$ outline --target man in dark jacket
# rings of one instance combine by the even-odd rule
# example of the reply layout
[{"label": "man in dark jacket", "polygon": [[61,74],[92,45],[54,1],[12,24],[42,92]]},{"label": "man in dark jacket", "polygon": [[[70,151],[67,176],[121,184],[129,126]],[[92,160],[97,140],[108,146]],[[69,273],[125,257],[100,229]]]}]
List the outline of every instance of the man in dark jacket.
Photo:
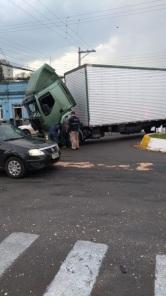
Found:
[{"label": "man in dark jacket", "polygon": [[76,116],[74,110],[73,112],[72,110],[71,115],[68,122],[69,126],[69,131],[71,144],[71,148],[74,150],[79,149],[79,136],[80,122],[79,118]]},{"label": "man in dark jacket", "polygon": [[70,146],[69,133],[69,120],[68,116],[65,116],[61,124],[61,139],[62,147],[68,147]]}]

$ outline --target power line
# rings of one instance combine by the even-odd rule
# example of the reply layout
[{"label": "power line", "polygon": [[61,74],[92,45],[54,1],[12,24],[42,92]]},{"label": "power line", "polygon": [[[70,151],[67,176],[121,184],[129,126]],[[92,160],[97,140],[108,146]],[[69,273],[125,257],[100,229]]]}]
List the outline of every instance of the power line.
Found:
[{"label": "power line", "polygon": [[9,62],[6,63],[0,60],[0,65],[1,65],[11,68],[18,69],[26,71],[32,72],[35,71],[31,69],[17,64],[12,63],[14,64],[12,64]]},{"label": "power line", "polygon": [[[70,25],[77,24],[77,21],[81,22],[79,23],[87,22],[89,19],[93,21],[98,20],[100,20],[100,18],[105,18],[111,16],[116,17],[132,15],[134,11],[134,15],[136,12],[141,13],[143,9],[143,13],[151,11],[150,12],[155,10],[156,11],[157,6],[159,10],[164,9],[166,8],[166,3],[161,3],[161,4],[150,6],[140,8],[133,11],[132,10],[127,12],[120,12],[120,14],[111,14],[113,13],[101,14],[101,13],[93,17],[80,18],[75,20],[70,19],[72,20],[67,24]],[[44,25],[53,25],[57,24],[57,23],[50,21],[49,22],[45,22]],[[21,29],[24,26],[21,24],[16,24],[16,29]],[[60,21],[58,26],[65,26],[65,22],[64,21]],[[25,25],[33,25],[30,23],[25,23]],[[34,29],[34,23],[32,28]],[[109,9],[107,11],[111,10],[113,9]],[[14,28],[13,24],[12,27],[13,28]],[[57,15],[52,14],[55,16]],[[65,19],[67,18],[66,16]],[[67,17],[70,18],[72,17]],[[73,32],[75,33],[74,30]],[[20,25],[20,28],[19,27]]]},{"label": "power line", "polygon": [[[125,6],[125,11],[130,5],[130,9],[132,7],[128,13],[131,13],[128,15],[130,15],[137,12],[138,13],[143,13],[147,12],[147,9],[149,9],[149,11],[156,11],[157,8],[161,10],[161,9],[166,8],[164,4],[156,0],[154,1],[150,1],[146,3],[142,2],[134,5],[134,4],[123,6],[123,10]],[[123,16],[122,12],[118,12],[120,13],[118,15],[117,12],[113,14],[99,14],[95,16],[94,15],[94,19],[89,17],[84,18],[80,19],[80,23],[84,23],[91,21],[97,21],[101,20],[106,19],[111,16],[114,17],[118,17]],[[48,30],[47,24],[49,26],[54,26],[52,25],[57,24],[57,22],[51,22],[49,18],[47,17],[46,16],[47,22],[42,22],[38,20],[40,19],[35,16],[35,17],[31,14],[31,16],[36,19],[38,23],[37,25],[39,29],[41,25]],[[59,19],[59,26],[65,26],[65,21],[61,20],[61,18],[57,17],[57,15],[53,13],[48,9],[47,9],[49,12],[51,14],[58,19]],[[71,20],[72,21],[68,21],[68,29],[71,30],[70,25],[76,24],[78,23],[74,23],[74,19],[73,21]],[[147,4],[151,4],[150,6],[143,7],[139,7],[135,8],[135,6],[142,6]],[[22,9],[22,7],[18,7],[25,12],[30,14],[26,9]],[[111,8],[113,9],[108,9],[107,11],[115,9],[117,10],[120,8]],[[155,5],[151,5],[155,2],[156,4],[156,2],[159,4]],[[127,16],[127,12],[125,12],[124,16]],[[45,15],[42,13],[40,13],[41,16]],[[25,51],[22,55],[26,55]],[[33,7],[34,6],[27,4],[31,7]],[[131,57],[128,59],[133,59],[133,57]],[[20,25],[15,25],[18,26],[17,28],[19,28],[19,26]],[[42,2],[39,0],[40,4]],[[9,0],[12,1],[13,3],[13,0]],[[86,15],[90,15],[90,12],[89,14]],[[25,1],[26,3],[28,2],[26,1]],[[44,5],[43,2],[42,5]],[[19,6],[17,5],[16,5],[17,7]],[[27,23],[26,23],[24,24],[29,24]],[[32,28],[33,30],[35,29],[33,28]],[[138,58],[141,59],[141,58],[142,57]],[[145,59],[145,57],[142,58]],[[122,10],[122,5],[121,8]],[[20,47],[19,50],[21,47],[20,45]],[[146,8],[146,12],[145,10]]]},{"label": "power line", "polygon": [[[29,14],[34,18],[43,26],[50,29],[51,28],[46,25],[44,24],[46,23],[41,22],[38,18],[33,15],[34,14],[29,13],[30,12],[25,9],[21,7],[15,3],[14,4],[13,0],[11,0],[11,3],[22,11],[27,14],[27,12]],[[42,58],[43,60],[43,57]]]},{"label": "power line", "polygon": [[79,21],[80,24],[84,23],[97,21],[104,20],[109,17],[115,18],[120,17],[133,15],[145,13],[152,12],[158,10],[162,10],[166,8],[166,3],[162,4],[160,4],[146,7],[132,10],[127,12],[128,11],[124,12],[110,13],[97,15],[93,17],[80,18],[75,21],[74,20],[69,23],[70,25],[75,24]]},{"label": "power line", "polygon": [[[141,14],[145,13],[156,12],[156,10],[160,11],[161,10],[166,9],[166,6],[164,2],[163,4],[161,4],[150,6],[144,7],[126,12],[112,13],[104,14],[100,14],[93,17],[80,18],[76,20],[72,20],[68,21],[67,26],[68,29],[71,30],[77,35],[70,27],[71,25],[75,25],[92,22],[100,21],[104,21],[109,18],[112,17],[112,18],[116,18],[134,15]],[[14,26],[9,30],[1,30],[0,33],[12,32],[25,31],[25,30],[29,31],[37,29],[37,30],[40,29],[40,25],[45,26],[45,29],[51,29],[53,28],[49,26],[53,26],[55,25],[60,28],[62,25],[65,29],[65,25],[64,22],[59,23],[59,25],[57,25],[57,23],[49,21],[50,22],[45,22],[41,24],[33,25],[30,23],[26,23],[30,26],[28,27],[27,28],[25,23],[25,26],[17,24],[15,28]],[[66,35],[71,36],[68,31]],[[66,39],[64,36],[62,37],[65,39]],[[78,37],[79,39],[81,38],[79,37]],[[80,40],[83,41],[83,39]]]},{"label": "power line", "polygon": [[[97,14],[97,16],[103,15],[102,11],[103,12],[106,12],[116,10],[127,9],[131,7],[132,8],[136,7],[134,6],[150,5],[148,4],[159,2],[158,6],[159,5],[166,5],[165,0],[155,0],[146,2],[142,2],[133,4],[129,4],[124,6],[115,7],[102,10],[93,11],[88,13],[83,13],[71,16],[67,16],[63,18],[63,19],[59,17],[49,9],[48,8],[41,0],[38,0],[45,8],[49,13],[60,20],[59,22],[51,22],[47,24],[53,25],[54,24],[61,25],[65,26],[65,22],[66,18],[72,19],[78,18],[78,16],[83,15],[90,15]],[[24,22],[24,23],[13,25],[4,25],[7,27],[15,27],[19,26],[30,25],[34,26],[35,24],[36,23],[28,22]],[[46,15],[42,13],[42,15],[48,19]],[[148,8],[152,6],[148,6],[146,7],[141,7],[144,8]],[[38,14],[39,13],[37,9],[35,8]],[[31,16],[36,18],[36,17],[31,14]],[[165,1],[162,3],[160,3],[160,1]],[[23,11],[26,12],[25,8]],[[44,23],[44,25],[46,24],[48,23]],[[22,9],[21,7],[18,8]],[[29,4],[28,4],[29,6],[31,5]],[[82,19],[84,19],[83,17]],[[32,8],[32,5],[31,6]],[[38,22],[38,19],[37,20]]]},{"label": "power line", "polygon": [[33,49],[30,48],[26,46],[26,47],[21,44],[21,43],[15,41],[13,42],[12,40],[12,47],[11,45],[11,41],[9,41],[3,38],[1,38],[1,42],[2,40],[3,44],[7,44],[8,47],[9,45],[9,49],[13,52],[14,47],[19,53],[20,55],[20,50],[23,50],[22,55],[26,55],[31,56],[33,55],[27,52],[27,50],[28,50],[34,54],[34,53],[38,55],[36,56],[43,58],[42,54],[38,49],[37,52]]},{"label": "power line", "polygon": [[[48,25],[44,22],[39,19],[39,18],[35,16],[25,9],[19,5],[14,2],[12,1],[14,0],[9,0],[11,3],[19,9],[23,11],[23,12],[27,14],[27,13],[37,20],[41,25],[50,30],[56,31],[58,34],[59,35],[65,39],[66,41],[66,38],[59,33],[54,27],[54,29]],[[28,3],[26,4],[31,7],[33,6],[28,4],[30,3]]]},{"label": "power line", "polygon": [[[77,35],[73,30],[73,28],[72,30],[69,26],[68,28],[67,22],[66,22],[62,20],[61,19],[58,15],[57,17],[57,14],[53,13],[41,0],[38,0],[45,8],[48,12],[59,20],[61,24],[65,25],[66,27],[67,25],[67,29],[68,29],[73,33],[76,35],[77,39],[85,44],[87,45],[85,46],[89,46],[86,41],[81,38],[79,38],[81,37]],[[65,21],[67,19],[66,17]]]},{"label": "power line", "polygon": [[[36,8],[28,3],[27,2],[26,0],[23,1],[28,5],[28,6],[32,8],[36,11],[37,11],[38,14],[38,10],[36,10]],[[41,14],[40,12],[40,15],[43,15],[43,13]],[[47,16],[46,19],[49,19]],[[59,16],[58,19],[60,19]],[[47,10],[49,11],[48,8]],[[41,4],[41,1],[40,2]],[[45,15],[44,16],[45,18]]]},{"label": "power line", "polygon": [[[50,21],[49,17],[43,13],[42,13],[38,10],[37,10],[35,6],[30,4],[25,0],[24,1],[25,3],[35,11],[36,11],[38,15],[40,15],[49,21]],[[61,21],[60,17],[59,17],[47,8],[47,6],[46,6],[39,0],[38,0],[45,8],[50,13],[55,17],[58,19],[59,19],[60,23],[61,23],[65,26],[67,25]],[[73,36],[68,32],[69,33],[65,35],[65,37],[63,35],[63,38],[67,39],[66,38],[68,38],[69,39],[70,37],[73,43]],[[49,26],[51,30],[55,30],[57,31],[54,26],[52,28],[49,23]],[[47,25],[48,27],[48,23],[46,23]],[[65,34],[65,32],[62,33]],[[77,38],[78,40],[78,37]],[[82,43],[82,40],[81,41]]]},{"label": "power line", "polygon": [[125,55],[127,56],[116,56],[112,57],[120,60],[132,60],[130,59],[141,60],[141,59],[145,60],[143,59],[150,60],[148,59],[153,60],[155,58],[159,60],[160,58],[160,60],[162,59],[166,59],[166,55],[148,55],[150,56],[144,55],[136,55],[138,56],[132,55],[129,56]]},{"label": "power line", "polygon": [[111,13],[94,17],[84,18],[81,19],[81,18],[76,21],[72,21],[68,24],[71,25],[76,25],[78,22],[79,20],[79,24],[87,23],[92,22],[100,21],[104,21],[109,18],[111,17],[114,18],[124,17],[128,16],[141,14],[154,12],[166,9],[166,7],[165,5],[157,8],[157,6],[150,7],[150,9],[145,9],[145,8],[142,10],[137,10],[129,12],[116,14]]},{"label": "power line", "polygon": [[[145,1],[137,3],[132,4],[128,4],[121,6],[114,7],[102,10],[91,11],[91,12],[86,13],[82,13],[74,15],[67,16],[71,18],[76,18],[82,15],[88,15],[97,14],[101,14],[102,12],[106,12],[116,10],[126,9],[138,6],[139,9],[139,6],[146,5],[153,3],[155,3],[159,2],[160,5],[161,4],[165,4],[165,0],[153,0],[149,1],[146,1],[145,3]],[[161,2],[163,1],[163,3],[160,3]]]},{"label": "power line", "polygon": [[[14,58],[13,56],[7,54],[5,55],[5,58],[7,61],[12,61],[12,63],[14,63],[18,65],[18,59]],[[14,60],[15,62],[13,62]],[[17,63],[16,62],[17,62]],[[28,67],[28,66],[27,67]]]},{"label": "power line", "polygon": [[[70,27],[72,25],[80,24],[90,22],[99,21],[104,20],[111,16],[112,17],[119,17],[133,15],[143,13],[152,12],[158,10],[165,9],[166,7],[166,3],[159,3],[159,4],[151,6],[149,6],[138,8],[134,10],[123,12],[125,13],[121,12],[118,14],[109,13],[107,14],[101,14],[101,13],[93,17],[80,18],[80,19],[68,21],[67,28],[76,34]],[[19,29],[19,25],[17,24],[15,29],[13,25],[11,32],[15,32],[25,30],[30,30],[30,27],[27,28],[20,24],[20,28]],[[52,26],[56,25],[57,27],[57,22],[51,22],[48,17],[47,20],[49,20],[49,22],[45,22],[41,24],[40,25],[44,25],[47,30],[48,28],[48,26]],[[59,18],[57,19],[60,19],[60,21],[58,26],[61,27],[61,26],[65,27],[66,23]],[[47,7],[47,9],[53,16],[57,17],[56,14],[52,13]],[[39,23],[36,28],[36,29],[40,29],[40,28]],[[147,3],[152,3],[158,1],[156,0],[154,1],[149,2]],[[35,28],[34,24],[32,27],[33,31]],[[2,33],[6,33],[6,31],[0,31]],[[113,9],[109,9],[106,11],[112,10],[114,10]],[[134,9],[134,5],[129,5],[132,6]],[[126,8],[128,7],[126,6],[122,6]],[[114,8],[114,9],[118,9],[119,8]],[[82,38],[81,41],[83,41],[84,42]],[[11,1],[13,0],[9,0]]]}]

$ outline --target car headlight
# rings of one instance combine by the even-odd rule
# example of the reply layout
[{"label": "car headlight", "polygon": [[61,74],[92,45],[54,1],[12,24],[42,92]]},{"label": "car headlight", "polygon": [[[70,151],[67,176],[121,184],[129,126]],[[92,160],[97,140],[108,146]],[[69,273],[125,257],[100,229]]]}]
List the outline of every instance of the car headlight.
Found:
[{"label": "car headlight", "polygon": [[31,156],[41,156],[45,155],[44,152],[38,149],[32,149],[28,151],[28,154]]}]

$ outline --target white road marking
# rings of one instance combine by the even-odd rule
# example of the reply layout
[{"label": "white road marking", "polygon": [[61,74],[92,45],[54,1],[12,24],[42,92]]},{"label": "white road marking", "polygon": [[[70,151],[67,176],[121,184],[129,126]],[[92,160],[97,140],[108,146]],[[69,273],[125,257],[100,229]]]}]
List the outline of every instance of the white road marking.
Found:
[{"label": "white road marking", "polygon": [[4,273],[6,269],[10,267],[11,265],[18,257],[20,255],[40,236],[33,234],[23,233],[19,232],[21,233],[13,233],[10,235],[5,239],[4,239],[0,245],[0,276]]},{"label": "white road marking", "polygon": [[95,243],[87,241],[77,241],[65,260],[61,266],[60,269],[45,293],[44,296],[89,296],[94,285],[99,272],[100,266],[108,248],[108,246],[104,244]]},{"label": "white road marking", "polygon": [[157,255],[156,258],[156,266],[155,283],[155,296],[166,296],[166,255]]}]

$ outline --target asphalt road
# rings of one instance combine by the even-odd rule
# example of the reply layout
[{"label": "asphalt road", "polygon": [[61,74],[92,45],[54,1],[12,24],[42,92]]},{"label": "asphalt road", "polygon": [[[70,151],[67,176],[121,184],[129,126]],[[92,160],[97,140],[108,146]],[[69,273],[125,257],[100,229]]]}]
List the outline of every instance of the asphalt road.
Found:
[{"label": "asphalt road", "polygon": [[[154,296],[154,288],[156,261],[156,254],[166,254],[166,176],[165,172],[166,154],[143,151],[134,146],[140,141],[140,136],[114,137],[88,143],[75,152],[68,149],[63,150],[61,162],[53,168],[31,174],[20,180],[14,180],[7,178],[3,172],[0,173],[0,288],[0,295],[17,296],[38,296],[46,295],[46,289],[52,281],[75,244],[79,241],[95,242],[94,246],[106,246],[107,250],[100,261],[99,274],[93,285],[92,296]],[[37,235],[31,237],[34,241],[27,246],[23,246],[23,253],[20,250],[18,233]],[[76,293],[71,294],[70,285],[67,294],[47,294],[56,296],[63,295],[76,296]],[[12,262],[7,265],[6,260],[16,254]],[[77,282],[81,281],[81,271],[76,277]],[[65,284],[65,280],[61,282],[58,277],[59,286]],[[1,273],[1,264],[7,266]],[[12,243],[7,240],[12,235]],[[87,296],[86,292],[77,296]],[[93,263],[93,269],[96,263]]]}]

